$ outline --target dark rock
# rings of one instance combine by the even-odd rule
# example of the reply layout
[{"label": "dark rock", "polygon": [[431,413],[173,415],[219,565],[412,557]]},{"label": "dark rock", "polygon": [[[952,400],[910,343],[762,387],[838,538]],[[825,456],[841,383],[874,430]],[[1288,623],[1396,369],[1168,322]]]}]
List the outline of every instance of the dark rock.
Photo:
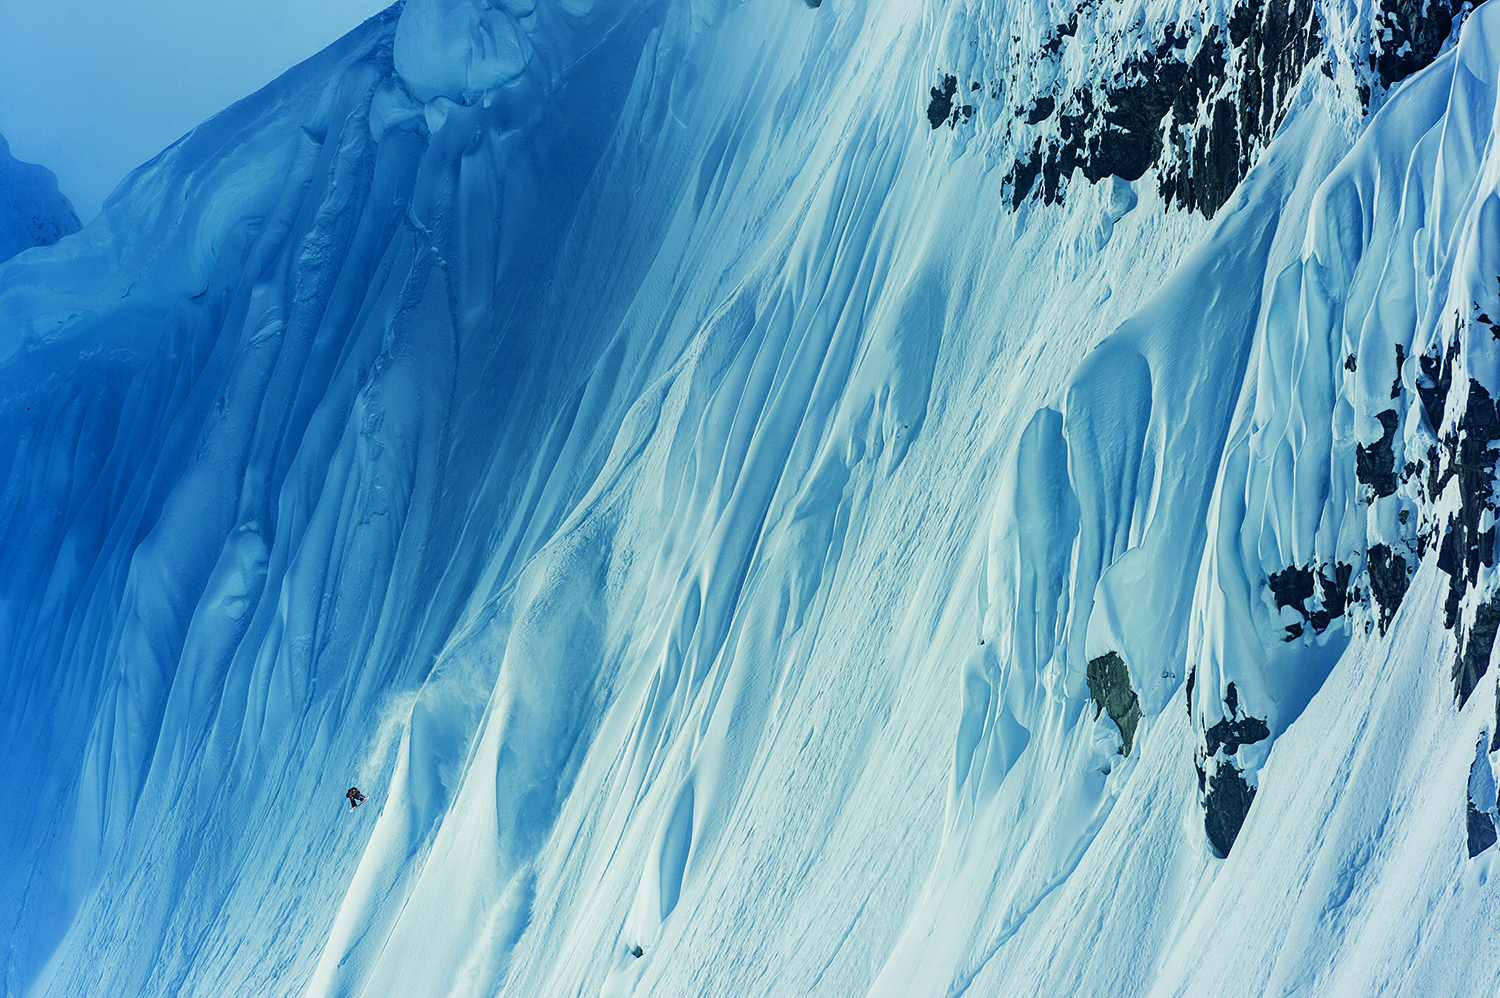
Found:
[{"label": "dark rock", "polygon": [[[1009,170],[1008,196],[1012,206],[1037,192],[1045,204],[1063,200],[1067,179],[1078,168],[1090,183],[1112,175],[1134,182],[1155,166],[1163,200],[1211,217],[1222,208],[1281,124],[1296,86],[1310,65],[1332,77],[1332,68],[1323,53],[1322,25],[1312,0],[1240,0],[1232,5],[1226,31],[1210,24],[1190,61],[1185,55],[1197,26],[1164,25],[1161,42],[1128,58],[1114,77],[1041,99],[1016,113],[1033,127],[1062,109],[1057,136],[1034,141]],[[1370,66],[1383,88],[1432,60],[1462,6],[1454,0],[1384,0],[1383,14],[1392,34],[1372,42]],[[1078,11],[1065,24],[1054,26],[1033,59],[1056,60],[1066,40],[1077,35]],[[952,110],[928,109],[932,125],[959,120]],[[1099,45],[1130,44],[1121,37],[1103,37]],[[1368,105],[1372,90],[1362,83],[1360,93]]]},{"label": "dark rock", "polygon": [[1476,314],[1474,323],[1486,326],[1491,332],[1492,338],[1496,339],[1500,339],[1500,324],[1491,319],[1482,309],[1477,301],[1472,303]]},{"label": "dark rock", "polygon": [[1237,768],[1226,762],[1219,764],[1207,781],[1208,789],[1204,802],[1205,812],[1205,831],[1215,853],[1220,859],[1227,856],[1243,824],[1256,792],[1255,788],[1249,786]]},{"label": "dark rock", "polygon": [[1368,554],[1368,566],[1370,585],[1379,613],[1381,633],[1385,633],[1399,606],[1409,585],[1406,559],[1402,555],[1394,553],[1389,545],[1377,544],[1370,548]]},{"label": "dark rock", "polygon": [[1496,843],[1497,835],[1494,821],[1490,814],[1476,809],[1471,799],[1467,806],[1467,826],[1468,856],[1472,859]]},{"label": "dark rock", "polygon": [[1011,201],[1013,205],[1023,202],[1030,192],[1041,170],[1042,158],[1038,150],[1030,158],[1015,163],[1005,178],[1005,187],[1009,188]]},{"label": "dark rock", "polygon": [[1398,484],[1398,480],[1392,443],[1399,424],[1399,417],[1394,409],[1388,409],[1376,415],[1383,429],[1382,437],[1370,446],[1356,445],[1356,479],[1361,483],[1371,485],[1376,498],[1394,495]]},{"label": "dark rock", "polygon": [[1400,395],[1402,391],[1401,371],[1406,359],[1404,346],[1401,344],[1396,344],[1395,349],[1395,358],[1396,374],[1393,381],[1390,396],[1393,399],[1397,399]]},{"label": "dark rock", "polygon": [[[1431,449],[1429,475],[1430,499],[1436,500],[1451,479],[1458,481],[1459,510],[1447,521],[1439,546],[1437,567],[1451,577],[1445,605],[1445,627],[1456,627],[1463,595],[1476,580],[1480,568],[1494,565],[1495,529],[1480,530],[1485,512],[1494,510],[1494,475],[1497,455],[1492,446],[1500,437],[1500,413],[1488,391],[1478,382],[1470,378],[1466,407],[1455,429],[1441,438],[1442,452]],[[1461,671],[1455,665],[1455,678]]]},{"label": "dark rock", "polygon": [[1210,219],[1229,198],[1249,164],[1248,148],[1242,149],[1236,125],[1236,106],[1229,99],[1212,103],[1207,127],[1200,127],[1189,137],[1178,135],[1175,120],[1173,132],[1181,150],[1187,154],[1188,170],[1181,175],[1176,188],[1178,204],[1189,210],[1197,210]]},{"label": "dark rock", "polygon": [[1061,24],[1054,27],[1042,49],[1043,54],[1049,56],[1057,54],[1062,47],[1063,39],[1075,36],[1077,31],[1078,14],[1075,10],[1066,24]]},{"label": "dark rock", "polygon": [[1033,125],[1039,123],[1049,117],[1055,109],[1056,103],[1055,98],[1048,96],[1043,96],[1036,99],[1031,110],[1026,115],[1026,122]]},{"label": "dark rock", "polygon": [[1087,683],[1090,695],[1096,704],[1096,719],[1101,711],[1106,711],[1119,728],[1123,739],[1121,754],[1129,756],[1132,747],[1134,735],[1140,719],[1139,699],[1131,684],[1129,670],[1122,658],[1115,652],[1109,652],[1088,662]]},{"label": "dark rock", "polygon": [[954,96],[957,90],[957,78],[952,75],[945,75],[940,88],[934,87],[930,89],[931,98],[927,111],[927,116],[932,129],[935,130],[947,122],[953,112]]},{"label": "dark rock", "polygon": [[1211,28],[1175,106],[1168,130],[1169,142],[1176,150],[1176,171],[1162,172],[1162,195],[1175,198],[1180,206],[1212,217],[1226,201],[1252,164],[1255,151],[1267,143],[1284,118],[1292,90],[1322,49],[1321,29],[1310,0],[1294,0],[1290,3],[1251,1],[1234,6],[1230,19],[1227,49]]},{"label": "dark rock", "polygon": [[1300,612],[1305,610],[1305,602],[1312,597],[1314,590],[1314,576],[1310,569],[1291,566],[1269,576],[1268,585],[1276,599],[1278,609],[1285,607],[1292,607]]},{"label": "dark rock", "polygon": [[1084,175],[1093,183],[1113,174],[1129,181],[1138,180],[1160,158],[1163,150],[1161,124],[1179,93],[1183,77],[1182,64],[1174,58],[1153,75],[1143,66],[1133,67],[1137,81],[1108,93],[1102,108],[1102,121],[1082,122],[1074,130],[1079,135],[1085,128],[1097,134],[1091,136],[1087,146],[1089,154],[1084,165]]},{"label": "dark rock", "polygon": [[1474,621],[1467,634],[1462,635],[1452,669],[1452,677],[1457,705],[1461,709],[1486,672],[1491,652],[1497,633],[1500,629],[1500,593],[1479,605],[1476,609]]},{"label": "dark rock", "polygon": [[970,118],[974,112],[974,106],[966,104],[959,105],[955,99],[958,87],[957,77],[945,74],[941,87],[930,88],[931,99],[927,111],[927,115],[931,128],[935,130],[946,123],[951,128],[956,127],[958,122]]},{"label": "dark rock", "polygon": [[1320,589],[1320,604],[1309,616],[1309,621],[1317,633],[1323,633],[1333,620],[1344,615],[1348,601],[1348,587],[1352,572],[1352,565],[1336,563],[1333,567],[1335,573],[1331,579],[1321,567],[1316,576]]},{"label": "dark rock", "polygon": [[[1268,586],[1276,600],[1277,608],[1290,607],[1308,619],[1310,614],[1306,604],[1314,593],[1314,577],[1311,569],[1289,566],[1280,572],[1274,573],[1268,578]],[[1305,627],[1300,623],[1295,622],[1286,626],[1285,641],[1292,641],[1302,636]]]},{"label": "dark rock", "polygon": [[1437,568],[1450,576],[1449,590],[1444,606],[1446,628],[1452,630],[1458,623],[1462,597],[1467,588],[1468,581],[1463,569],[1463,547],[1461,530],[1456,530],[1454,521],[1450,521],[1438,546]]},{"label": "dark rock", "polygon": [[1436,497],[1440,472],[1440,457],[1437,446],[1429,446],[1424,464],[1427,470],[1426,491],[1426,496],[1430,500]]},{"label": "dark rock", "polygon": [[1286,624],[1284,641],[1292,641],[1305,634],[1305,625],[1311,626],[1320,635],[1332,622],[1345,614],[1349,600],[1349,585],[1352,574],[1352,565],[1336,563],[1332,566],[1332,575],[1328,575],[1328,566],[1312,567],[1290,566],[1270,576],[1267,583],[1276,601],[1277,608],[1291,607],[1304,617],[1301,622]]},{"label": "dark rock", "polygon": [[1270,732],[1265,720],[1242,713],[1236,684],[1228,683],[1224,697],[1225,715],[1203,733],[1204,739],[1195,754],[1194,766],[1197,772],[1200,798],[1205,810],[1205,830],[1216,854],[1221,858],[1227,856],[1248,811],[1255,792],[1245,781],[1241,772],[1229,758],[1244,745],[1256,743],[1269,738]]},{"label": "dark rock", "polygon": [[1418,359],[1420,373],[1417,382],[1417,391],[1432,431],[1435,437],[1441,429],[1447,398],[1451,387],[1453,362],[1460,347],[1460,340],[1456,336],[1444,354],[1428,353]]},{"label": "dark rock", "polygon": [[1462,478],[1461,491],[1465,497],[1473,495],[1486,504],[1493,494],[1493,474],[1496,456],[1491,446],[1500,438],[1500,417],[1495,402],[1482,384],[1471,378],[1467,405],[1458,427],[1458,460],[1455,467]]},{"label": "dark rock", "polygon": [[1206,740],[1206,754],[1212,757],[1221,747],[1226,755],[1233,755],[1242,745],[1256,743],[1269,737],[1269,730],[1263,719],[1248,716],[1239,720],[1223,718],[1205,732]]},{"label": "dark rock", "polygon": [[1383,0],[1377,22],[1378,27],[1371,39],[1369,64],[1386,88],[1410,75],[1431,62],[1452,30],[1453,22],[1467,5],[1461,0]]}]

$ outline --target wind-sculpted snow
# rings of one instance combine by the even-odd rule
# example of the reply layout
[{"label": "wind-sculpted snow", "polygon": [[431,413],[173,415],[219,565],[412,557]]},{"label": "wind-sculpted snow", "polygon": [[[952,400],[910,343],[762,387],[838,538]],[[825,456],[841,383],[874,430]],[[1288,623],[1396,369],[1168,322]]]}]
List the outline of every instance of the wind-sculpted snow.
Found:
[{"label": "wind-sculpted snow", "polygon": [[[1481,158],[1493,124],[1495,42],[1477,30],[1440,64],[1399,90],[1354,151],[1327,180],[1313,206],[1301,257],[1279,271],[1262,320],[1261,344],[1223,466],[1213,543],[1202,581],[1201,640],[1193,656],[1200,678],[1194,710],[1205,730],[1234,717],[1221,701],[1233,681],[1242,713],[1266,718],[1272,737],[1294,720],[1342,652],[1352,630],[1388,629],[1424,552],[1447,546],[1437,565],[1451,576],[1446,626],[1458,626],[1461,646],[1453,671],[1460,706],[1485,670],[1495,631],[1491,625],[1476,666],[1470,651],[1484,628],[1481,567],[1493,563],[1493,536],[1481,521],[1490,500],[1493,457],[1486,455],[1497,423],[1483,384],[1497,382],[1486,364],[1488,327],[1469,332],[1482,301],[1492,302],[1500,265],[1481,249],[1495,236],[1482,206],[1495,196]],[[1424,405],[1424,372],[1441,357],[1458,369],[1435,414]],[[1289,595],[1274,593],[1275,581],[1296,572],[1317,584]],[[1237,769],[1259,769],[1268,745],[1240,754]],[[1217,766],[1209,750],[1210,782]]]},{"label": "wind-sculpted snow", "polygon": [[0,135],[0,263],[29,247],[50,244],[65,235],[78,230],[80,223],[70,203],[58,190],[55,176],[44,168],[19,162],[11,156],[8,142]]},{"label": "wind-sculpted snow", "polygon": [[[5,995],[775,995],[1479,993],[1500,973],[1493,894],[1496,582],[1493,572],[1497,179],[1490,155],[1500,14],[1480,7],[1451,51],[1408,79],[1368,118],[1358,88],[1311,63],[1276,84],[1272,127],[1209,220],[1179,207],[1155,175],[1072,174],[1064,201],[1022,200],[957,43],[1032,31],[1041,12],[989,6],[411,1],[202,126],[138,171],[84,231],[0,265],[0,898]],[[1360,16],[1347,10],[1323,44],[1360,60]],[[932,129],[933,82],[950,106]]]}]

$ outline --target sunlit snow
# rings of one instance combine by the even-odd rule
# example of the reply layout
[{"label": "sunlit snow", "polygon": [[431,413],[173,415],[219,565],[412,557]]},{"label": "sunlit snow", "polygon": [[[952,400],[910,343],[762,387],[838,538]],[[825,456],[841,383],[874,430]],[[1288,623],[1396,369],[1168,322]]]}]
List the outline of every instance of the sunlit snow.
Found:
[{"label": "sunlit snow", "polygon": [[[1071,176],[1063,197],[1011,204],[1014,106],[973,53],[1040,40],[1067,15],[996,4],[409,0],[201,126],[135,173],[83,231],[0,263],[0,922],[5,996],[433,996],[1480,995],[1500,976],[1494,861],[1496,711],[1493,441],[1500,434],[1500,160],[1500,8],[1479,6],[1430,65],[1384,91],[1362,90],[1370,9],[1321,6],[1330,71],[1308,64],[1269,143],[1212,219],[1165,200],[1154,178]],[[1228,22],[1224,4],[1116,4],[1098,19],[1156,44],[1155,24]],[[1035,92],[1104,67],[1068,54],[1017,72]],[[960,110],[928,120],[947,73]],[[1086,16],[1068,38],[1106,37]]]}]

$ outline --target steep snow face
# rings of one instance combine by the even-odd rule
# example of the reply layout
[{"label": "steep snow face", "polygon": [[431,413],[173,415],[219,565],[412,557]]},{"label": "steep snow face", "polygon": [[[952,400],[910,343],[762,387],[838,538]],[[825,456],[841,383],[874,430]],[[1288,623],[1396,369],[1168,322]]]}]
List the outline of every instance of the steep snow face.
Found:
[{"label": "steep snow face", "polygon": [[1495,178],[1486,158],[1493,127],[1495,40],[1476,29],[1447,58],[1397,92],[1354,151],[1327,180],[1311,210],[1302,254],[1279,271],[1261,318],[1260,344],[1223,463],[1211,546],[1201,579],[1200,630],[1192,660],[1201,680],[1193,707],[1206,735],[1201,751],[1209,794],[1245,795],[1219,765],[1227,758],[1240,773],[1260,768],[1269,745],[1258,744],[1297,716],[1341,653],[1351,631],[1388,630],[1424,553],[1434,552],[1438,568],[1451,579],[1442,606],[1443,624],[1459,637],[1451,671],[1456,704],[1462,708],[1487,670],[1500,602],[1493,600],[1493,441],[1500,438],[1491,392],[1497,382],[1491,359],[1500,271],[1490,249]]},{"label": "steep snow face", "polygon": [[55,176],[43,167],[22,163],[11,157],[8,142],[0,135],[0,263],[29,247],[47,245],[79,229],[80,223],[70,203],[59,191]]},{"label": "steep snow face", "polygon": [[[1381,94],[1375,10],[1356,5],[1266,9],[1185,5],[1078,12],[1030,7],[686,2],[639,6],[411,0],[202,126],[136,173],[84,233],[0,264],[0,902],[6,995],[934,994],[1472,993],[1500,972],[1488,867],[1494,854],[1493,463],[1496,193],[1492,148],[1500,13],[1480,7],[1437,63]],[[1172,64],[1194,65],[1222,25],[1238,54],[1188,74],[1129,171],[1095,158],[1136,125],[1111,115],[1171,26]],[[1281,57],[1207,202],[1179,195],[1205,178],[1194,146],[1270,45]],[[1413,22],[1426,55],[1450,40],[1451,19]],[[1071,116],[1088,156],[1045,151]],[[1021,191],[1018,170],[1039,149],[1040,186]]]}]

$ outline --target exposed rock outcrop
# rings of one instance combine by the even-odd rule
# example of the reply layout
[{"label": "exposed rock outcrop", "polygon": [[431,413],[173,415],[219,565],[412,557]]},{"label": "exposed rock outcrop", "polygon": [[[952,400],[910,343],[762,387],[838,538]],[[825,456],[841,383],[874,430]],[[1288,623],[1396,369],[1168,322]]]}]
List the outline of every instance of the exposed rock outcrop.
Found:
[{"label": "exposed rock outcrop", "polygon": [[[1317,0],[1240,0],[1161,27],[1155,38],[1140,33],[1137,27],[1108,29],[1101,10],[1109,0],[1084,0],[1065,22],[1051,25],[1034,51],[1011,54],[1007,90],[1024,96],[1002,127],[1013,130],[1007,179],[1008,199],[1013,206],[1034,196],[1048,204],[1063,200],[1075,169],[1091,184],[1113,175],[1134,182],[1153,169],[1164,200],[1210,218],[1222,208],[1280,126],[1301,80],[1310,71],[1334,77],[1334,57],[1326,51],[1324,14]],[[1393,85],[1432,61],[1471,5],[1463,0],[1387,0],[1354,41],[1356,89],[1365,107],[1374,107]],[[1090,46],[1089,58],[1118,66],[1082,82],[1058,81],[1051,92],[1038,91],[1021,70],[1060,64],[1074,45]],[[931,127],[954,126],[973,115],[974,107],[954,102],[958,79],[948,74],[932,91],[927,113]],[[1080,19],[1088,20],[1095,30],[1079,33]],[[1050,71],[1031,74],[1046,80],[1058,74]]]},{"label": "exposed rock outcrop", "polygon": [[1129,668],[1117,652],[1109,652],[1088,662],[1087,683],[1090,695],[1096,705],[1095,718],[1103,711],[1108,713],[1120,730],[1123,741],[1120,754],[1128,756],[1131,751],[1135,734],[1141,715],[1138,695],[1131,685]]}]

